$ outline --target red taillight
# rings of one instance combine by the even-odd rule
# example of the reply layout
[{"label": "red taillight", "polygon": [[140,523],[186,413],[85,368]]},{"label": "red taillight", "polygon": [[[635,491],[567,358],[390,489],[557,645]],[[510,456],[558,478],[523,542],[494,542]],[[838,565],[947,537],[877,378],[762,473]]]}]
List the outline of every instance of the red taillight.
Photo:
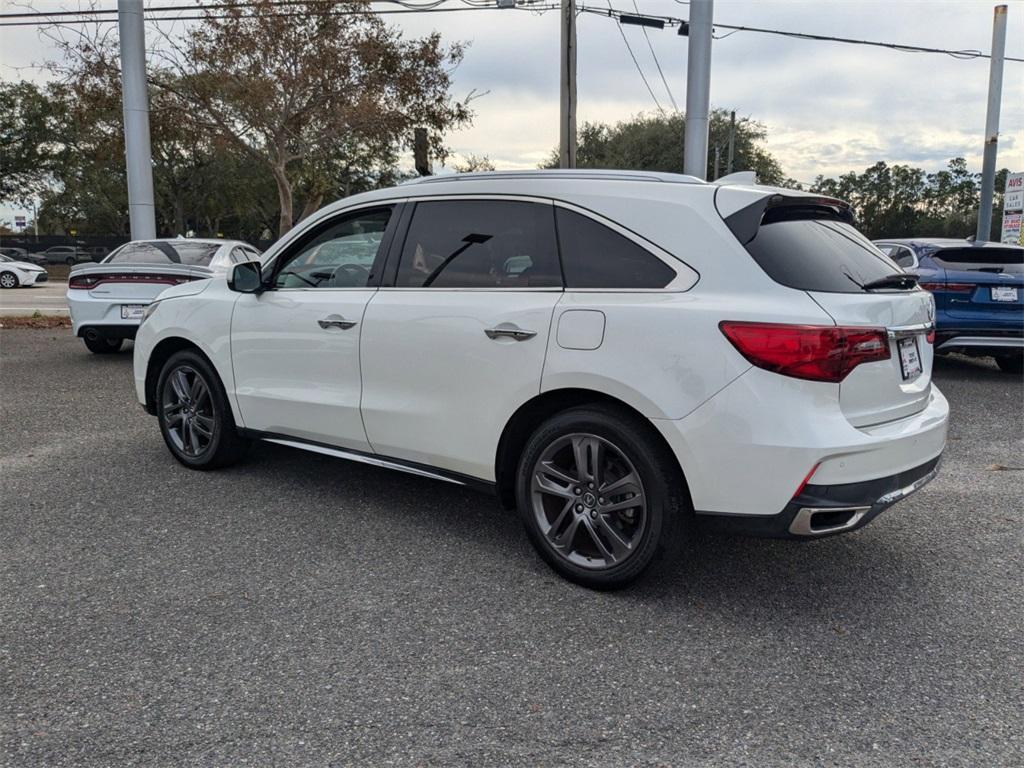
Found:
[{"label": "red taillight", "polygon": [[933,292],[937,291],[958,292],[971,292],[976,286],[972,284],[958,283],[923,282],[918,284],[921,289]]},{"label": "red taillight", "polygon": [[792,377],[816,381],[841,382],[858,364],[890,359],[887,331],[881,328],[844,327],[778,324],[724,321],[718,326],[740,353],[753,364],[764,369]]},{"label": "red taillight", "polygon": [[928,344],[934,344],[935,340],[935,332],[934,328],[927,332],[926,336],[926,340]]},{"label": "red taillight", "polygon": [[122,284],[150,284],[173,285],[189,282],[191,278],[185,276],[158,274],[99,274],[94,273],[70,277],[68,289],[91,289],[101,284],[115,283]]}]

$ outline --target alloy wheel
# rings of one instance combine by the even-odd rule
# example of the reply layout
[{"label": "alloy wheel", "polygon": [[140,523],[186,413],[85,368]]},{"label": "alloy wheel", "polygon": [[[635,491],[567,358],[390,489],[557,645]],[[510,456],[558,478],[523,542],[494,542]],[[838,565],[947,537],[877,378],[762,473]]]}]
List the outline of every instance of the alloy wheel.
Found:
[{"label": "alloy wheel", "polygon": [[12,273],[5,273],[0,276],[0,287],[8,289],[16,287],[17,283],[17,279]]},{"label": "alloy wheel", "polygon": [[531,504],[539,529],[553,550],[562,558],[580,567],[599,570],[618,566],[634,554],[649,524],[646,494],[639,473],[623,451],[607,439],[592,434],[577,433],[559,437],[544,450],[534,465],[531,480]]},{"label": "alloy wheel", "polygon": [[161,405],[165,427],[170,440],[181,453],[190,458],[198,458],[208,449],[215,435],[216,423],[213,401],[209,385],[194,367],[182,365],[171,370],[164,385]]}]

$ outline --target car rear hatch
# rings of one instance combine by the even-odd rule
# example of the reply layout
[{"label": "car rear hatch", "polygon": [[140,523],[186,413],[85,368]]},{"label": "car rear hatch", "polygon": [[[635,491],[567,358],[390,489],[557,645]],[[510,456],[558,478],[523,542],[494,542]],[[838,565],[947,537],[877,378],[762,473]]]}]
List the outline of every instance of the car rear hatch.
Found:
[{"label": "car rear hatch", "polygon": [[967,246],[955,248],[942,248],[930,254],[936,265],[942,269],[942,275],[922,280],[922,286],[935,294],[937,306],[950,318],[990,321],[995,329],[1003,325],[1020,327],[1024,314],[1024,248],[1008,246]]},{"label": "car rear hatch", "polygon": [[838,383],[840,408],[853,426],[863,427],[908,417],[926,408],[931,394],[934,304],[931,295],[914,284],[915,278],[909,276],[852,226],[852,212],[843,201],[806,195],[763,192],[761,198],[738,209],[738,191],[723,187],[715,200],[728,225],[753,258],[775,283],[807,293],[840,328],[881,330],[872,343],[888,345],[888,355],[880,348],[871,360],[854,366]]}]

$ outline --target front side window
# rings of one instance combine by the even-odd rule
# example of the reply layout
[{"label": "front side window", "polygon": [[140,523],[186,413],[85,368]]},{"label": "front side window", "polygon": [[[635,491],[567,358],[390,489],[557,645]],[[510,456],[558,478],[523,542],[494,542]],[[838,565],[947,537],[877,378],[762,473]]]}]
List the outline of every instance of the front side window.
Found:
[{"label": "front side window", "polygon": [[556,212],[559,244],[567,288],[592,289],[662,289],[676,277],[676,272],[659,259],[635,243],[593,219],[559,207]]},{"label": "front side window", "polygon": [[276,288],[360,288],[369,285],[383,238],[393,211],[389,207],[347,214],[317,231],[312,238],[301,243],[296,250],[284,256],[274,279]]},{"label": "front side window", "polygon": [[417,204],[402,251],[396,282],[396,287],[437,288],[520,288],[561,287],[561,279],[556,250],[551,206],[542,204],[518,201],[469,200],[465,201],[430,201]]},{"label": "front side window", "polygon": [[126,244],[109,257],[106,263],[137,264],[177,264],[189,266],[208,266],[220,247],[218,244],[194,242],[183,240],[181,242],[155,241],[143,241]]}]

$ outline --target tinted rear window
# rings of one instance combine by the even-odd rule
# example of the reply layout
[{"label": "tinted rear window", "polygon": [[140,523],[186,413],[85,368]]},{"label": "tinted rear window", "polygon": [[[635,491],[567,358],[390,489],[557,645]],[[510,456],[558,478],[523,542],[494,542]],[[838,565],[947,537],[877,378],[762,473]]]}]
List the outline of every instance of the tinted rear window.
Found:
[{"label": "tinted rear window", "polygon": [[903,272],[852,226],[843,222],[826,219],[797,219],[777,221],[761,225],[753,239],[745,246],[750,254],[770,277],[780,284],[801,290],[844,293],[857,293],[862,291],[861,286],[869,282]]},{"label": "tinted rear window", "polygon": [[1019,274],[1024,273],[1024,249],[1016,248],[960,248],[958,249],[943,249],[935,252],[932,257],[943,268],[956,271],[983,271],[997,273],[1008,273]]},{"label": "tinted rear window", "polygon": [[201,243],[184,241],[180,243],[162,242],[136,242],[125,245],[109,257],[107,263],[158,264],[180,264],[188,266],[208,266],[220,246],[219,244]]}]

